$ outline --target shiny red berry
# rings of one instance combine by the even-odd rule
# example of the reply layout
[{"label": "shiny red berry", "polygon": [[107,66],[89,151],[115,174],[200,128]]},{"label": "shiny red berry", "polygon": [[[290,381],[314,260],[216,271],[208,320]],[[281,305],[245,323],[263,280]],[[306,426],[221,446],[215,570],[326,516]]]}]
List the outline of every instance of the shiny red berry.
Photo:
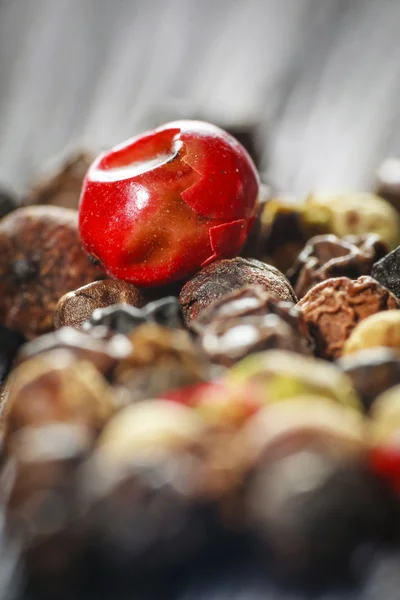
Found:
[{"label": "shiny red berry", "polygon": [[82,242],[87,251],[100,260],[106,272],[111,276],[144,286],[157,286],[186,277],[214,260],[237,255],[243,246],[254,218],[257,202],[259,181],[255,166],[244,148],[232,136],[213,125],[197,121],[176,121],[127,141],[97,158],[87,173],[81,194],[79,223]]}]

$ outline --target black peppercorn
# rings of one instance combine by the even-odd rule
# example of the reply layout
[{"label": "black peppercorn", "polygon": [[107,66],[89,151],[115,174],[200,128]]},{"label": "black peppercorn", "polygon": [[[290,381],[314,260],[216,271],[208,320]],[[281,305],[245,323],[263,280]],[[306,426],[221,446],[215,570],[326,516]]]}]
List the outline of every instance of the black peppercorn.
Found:
[{"label": "black peppercorn", "polygon": [[372,277],[389,290],[400,299],[400,246],[382,258],[373,265],[371,272]]},{"label": "black peppercorn", "polygon": [[356,280],[359,276],[371,274],[372,264],[389,252],[389,246],[382,241],[377,234],[368,234],[357,236],[348,236],[341,239],[334,234],[312,237],[306,245],[287,274],[295,290],[297,296],[301,298],[315,285],[332,277],[345,276]]}]

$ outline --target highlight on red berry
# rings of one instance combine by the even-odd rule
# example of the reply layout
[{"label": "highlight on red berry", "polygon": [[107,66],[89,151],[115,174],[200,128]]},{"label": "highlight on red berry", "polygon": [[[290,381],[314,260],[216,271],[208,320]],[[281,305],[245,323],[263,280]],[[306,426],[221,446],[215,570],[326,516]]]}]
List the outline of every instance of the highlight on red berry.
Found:
[{"label": "highlight on red berry", "polygon": [[258,199],[259,179],[255,165],[243,146],[233,137],[216,126],[201,121],[176,121],[129,140],[98,157],[88,171],[82,189],[79,212],[79,225],[82,242],[87,252],[100,261],[104,269],[110,276],[144,286],[157,286],[187,277],[216,259],[234,257],[240,252],[253,222]]}]

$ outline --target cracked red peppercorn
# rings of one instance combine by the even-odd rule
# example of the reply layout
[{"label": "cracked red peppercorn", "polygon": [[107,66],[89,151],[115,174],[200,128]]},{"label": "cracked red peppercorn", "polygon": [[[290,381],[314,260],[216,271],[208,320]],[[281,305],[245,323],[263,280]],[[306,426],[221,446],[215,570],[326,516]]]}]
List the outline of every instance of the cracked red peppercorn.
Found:
[{"label": "cracked red peppercorn", "polygon": [[218,258],[233,257],[239,253],[246,239],[256,213],[259,182],[256,169],[249,155],[237,140],[216,126],[197,121],[176,121],[127,141],[99,157],[90,168],[84,182],[80,204],[80,233],[84,248],[101,262],[106,272],[111,276],[143,286],[156,286],[185,278]]}]

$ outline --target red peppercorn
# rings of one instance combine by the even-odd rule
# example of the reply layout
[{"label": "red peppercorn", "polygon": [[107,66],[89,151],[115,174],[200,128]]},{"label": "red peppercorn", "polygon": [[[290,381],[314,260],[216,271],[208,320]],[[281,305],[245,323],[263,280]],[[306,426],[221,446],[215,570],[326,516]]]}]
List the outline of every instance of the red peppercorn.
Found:
[{"label": "red peppercorn", "polygon": [[244,148],[232,136],[213,125],[197,121],[176,121],[127,141],[97,158],[86,175],[80,202],[80,234],[86,250],[100,260],[106,272],[111,276],[144,286],[156,286],[186,277],[216,259],[235,256],[239,253],[247,237],[256,212],[259,180],[255,166]]}]

